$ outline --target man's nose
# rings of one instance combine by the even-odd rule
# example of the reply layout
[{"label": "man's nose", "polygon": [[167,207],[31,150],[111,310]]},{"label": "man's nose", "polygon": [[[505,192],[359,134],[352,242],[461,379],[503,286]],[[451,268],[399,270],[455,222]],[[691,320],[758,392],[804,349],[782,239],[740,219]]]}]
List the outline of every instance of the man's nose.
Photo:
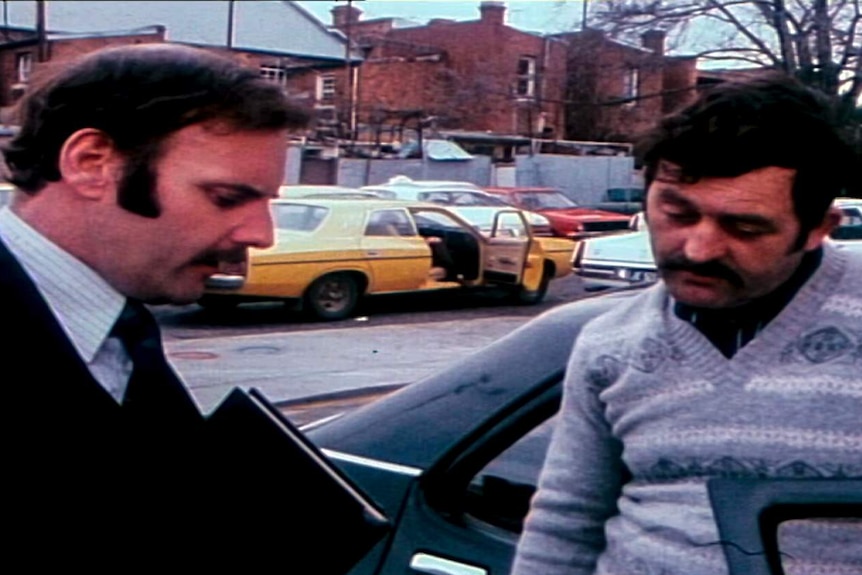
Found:
[{"label": "man's nose", "polygon": [[696,225],[689,228],[685,242],[684,251],[686,258],[690,261],[699,263],[719,259],[723,256],[726,248],[726,241],[719,227],[713,222],[707,220],[703,220]]},{"label": "man's nose", "polygon": [[274,242],[274,226],[269,206],[269,201],[251,207],[236,227],[232,236],[233,241],[237,243],[248,247],[263,248],[271,246]]}]

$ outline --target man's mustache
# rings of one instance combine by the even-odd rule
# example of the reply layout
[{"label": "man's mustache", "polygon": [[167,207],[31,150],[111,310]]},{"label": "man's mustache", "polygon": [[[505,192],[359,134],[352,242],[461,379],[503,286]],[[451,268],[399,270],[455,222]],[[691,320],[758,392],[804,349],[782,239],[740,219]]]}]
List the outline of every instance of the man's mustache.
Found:
[{"label": "man's mustache", "polygon": [[724,264],[716,260],[712,260],[705,262],[692,262],[682,255],[673,255],[661,262],[660,270],[665,271],[685,271],[705,277],[712,277],[725,280],[735,287],[739,288],[744,287],[744,282],[740,275]]}]

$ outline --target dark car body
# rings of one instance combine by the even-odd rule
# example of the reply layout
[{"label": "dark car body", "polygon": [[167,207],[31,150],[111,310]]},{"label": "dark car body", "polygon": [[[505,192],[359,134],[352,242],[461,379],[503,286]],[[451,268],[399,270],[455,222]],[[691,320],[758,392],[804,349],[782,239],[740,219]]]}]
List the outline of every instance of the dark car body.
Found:
[{"label": "dark car body", "polygon": [[[564,372],[573,342],[586,322],[628,298],[638,295],[642,288],[626,288],[554,308],[486,348],[432,376],[402,388],[356,410],[305,431],[358,487],[367,493],[392,523],[389,534],[349,571],[348,575],[507,575],[550,438],[561,397]],[[750,526],[758,517],[750,517],[731,500],[721,499],[712,505],[725,524],[742,524],[728,531],[728,537],[744,549],[763,548]],[[744,567],[753,563],[731,559],[731,575],[754,575]]]},{"label": "dark car body", "polygon": [[555,188],[532,187],[517,187],[507,188],[493,187],[483,189],[487,192],[501,198],[509,204],[522,209],[534,211],[543,215],[550,220],[554,235],[576,239],[602,234],[628,230],[630,216],[623,214],[580,206]]},{"label": "dark car body", "polygon": [[456,573],[460,575],[502,575],[508,573],[517,540],[549,438],[551,417],[558,408],[564,369],[574,340],[584,323],[635,292],[629,289],[569,304],[549,311],[471,357],[439,373],[319,427],[307,429],[308,435],[391,517],[396,529],[353,569],[349,575],[424,573]]}]

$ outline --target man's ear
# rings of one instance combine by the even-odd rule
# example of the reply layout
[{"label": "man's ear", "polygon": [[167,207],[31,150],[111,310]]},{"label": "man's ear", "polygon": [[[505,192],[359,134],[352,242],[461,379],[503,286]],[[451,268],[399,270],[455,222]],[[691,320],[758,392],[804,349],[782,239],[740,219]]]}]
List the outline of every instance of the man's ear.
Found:
[{"label": "man's ear", "polygon": [[810,251],[819,247],[834,229],[841,223],[842,213],[839,208],[832,206],[825,215],[821,223],[808,233],[807,239],[804,247],[804,251]]},{"label": "man's ear", "polygon": [[113,192],[116,183],[121,160],[112,140],[108,135],[98,129],[87,128],[76,131],[68,137],[60,151],[58,163],[62,181],[74,188],[82,195],[90,199],[101,199],[106,192]]}]

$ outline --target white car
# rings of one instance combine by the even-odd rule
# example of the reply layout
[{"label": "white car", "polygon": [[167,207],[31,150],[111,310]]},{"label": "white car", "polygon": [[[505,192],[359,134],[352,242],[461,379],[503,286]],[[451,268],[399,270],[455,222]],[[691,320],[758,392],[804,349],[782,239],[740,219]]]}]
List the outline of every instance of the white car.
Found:
[{"label": "white car", "polygon": [[14,186],[5,182],[0,184],[0,208],[11,203],[12,198],[14,190]]},{"label": "white car", "polygon": [[[580,242],[573,255],[573,267],[575,274],[581,277],[587,290],[592,290],[641,283],[650,283],[656,281],[658,276],[650,244],[646,220],[641,212],[632,217],[630,227],[635,231],[628,233],[590,239]],[[837,198],[833,205],[842,212],[842,220],[838,227],[832,232],[829,241],[841,248],[858,252],[862,251],[862,199],[848,198]]]},{"label": "white car", "polygon": [[835,205],[842,213],[842,217],[841,222],[831,235],[832,241],[842,249],[847,249],[857,252],[862,252],[862,199],[854,198],[836,198]]},{"label": "white car", "polygon": [[[385,194],[388,198],[412,201],[422,201],[434,203],[452,208],[478,208],[485,207],[512,208],[509,204],[491,194],[486,192],[471,182],[435,180],[415,180],[403,175],[398,175],[383,184],[364,186],[359,190],[381,194]],[[530,225],[534,236],[552,236],[551,222],[544,215],[521,209]],[[475,223],[481,226],[484,220]],[[464,217],[469,218],[469,213],[465,213]]]},{"label": "white car", "polygon": [[573,255],[573,271],[582,278],[585,289],[589,291],[611,287],[616,287],[642,283],[653,283],[658,276],[650,244],[648,230],[645,228],[631,232],[589,239],[580,241]]},{"label": "white car", "polygon": [[390,195],[368,191],[364,191],[354,188],[343,186],[333,185],[296,184],[294,185],[282,185],[279,189],[279,197],[288,199],[311,198],[351,199],[370,198],[375,198],[392,199],[395,195]]}]

